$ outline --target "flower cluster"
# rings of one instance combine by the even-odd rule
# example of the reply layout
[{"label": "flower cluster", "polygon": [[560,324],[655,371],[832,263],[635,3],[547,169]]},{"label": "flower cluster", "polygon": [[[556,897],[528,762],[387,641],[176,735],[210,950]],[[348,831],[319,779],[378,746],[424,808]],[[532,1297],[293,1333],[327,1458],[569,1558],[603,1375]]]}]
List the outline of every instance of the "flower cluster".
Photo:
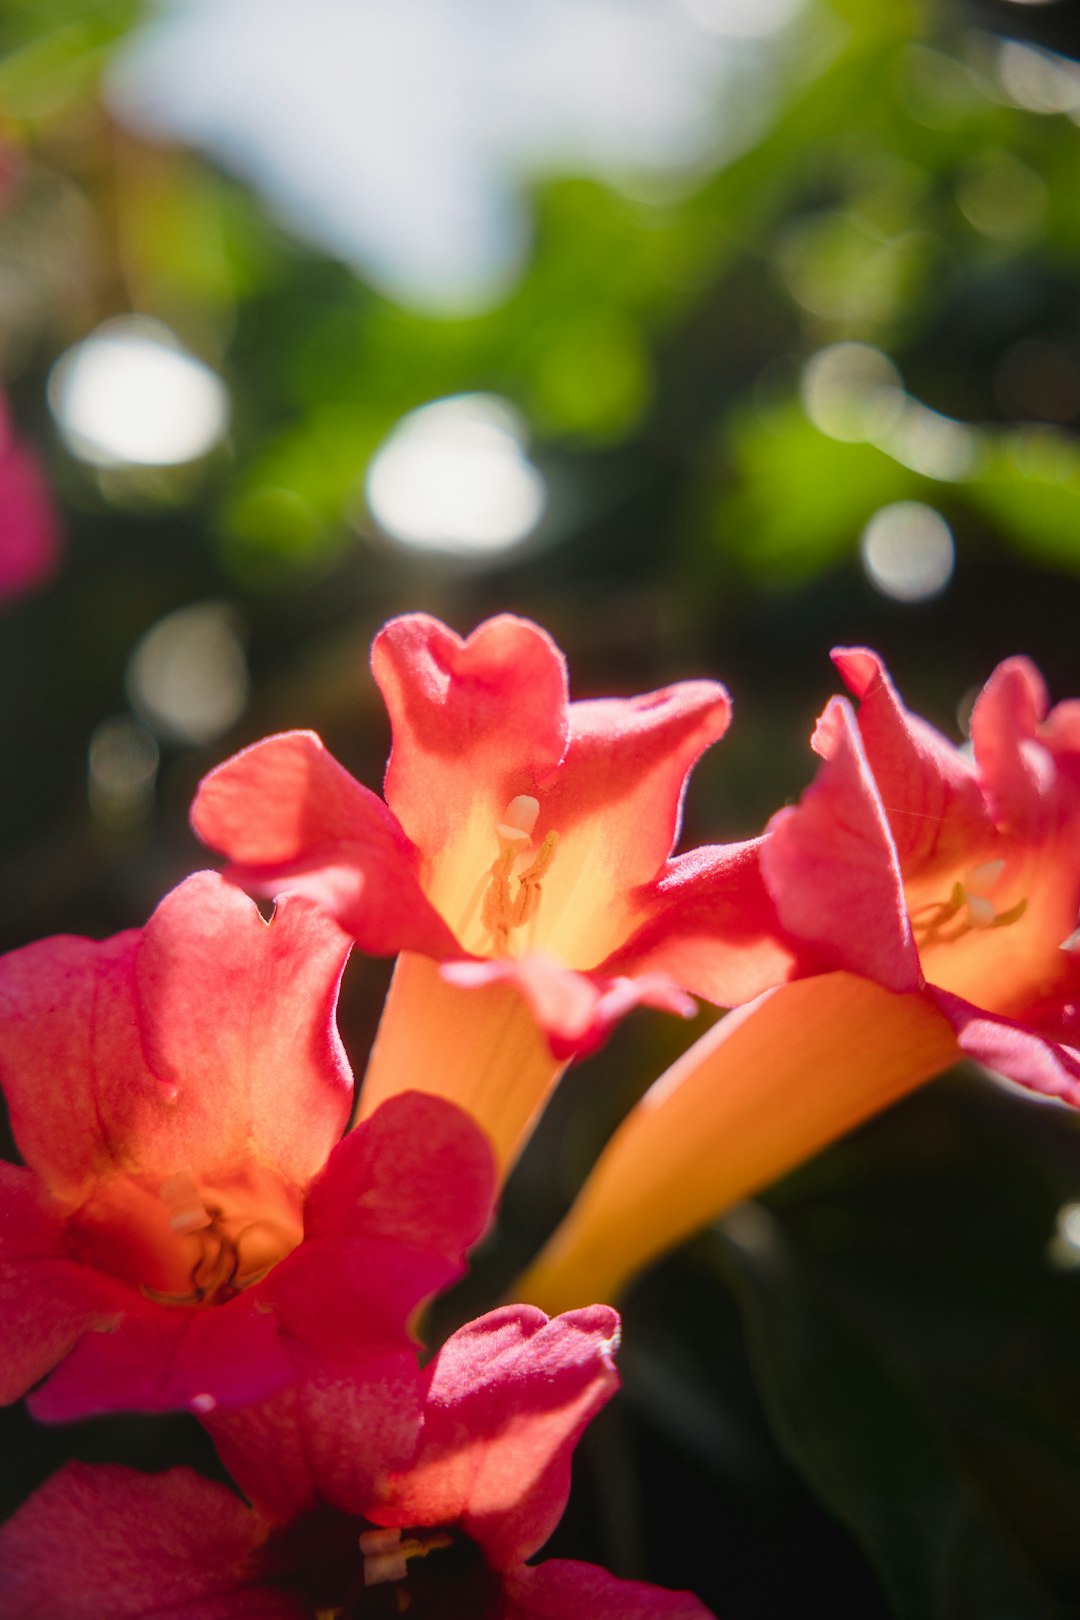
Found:
[{"label": "flower cluster", "polygon": [[[21,1164],[0,1164],[0,1395],[52,1423],[117,1410],[193,1412],[211,1436],[236,1490],[179,1467],[151,1477],[117,1466],[67,1465],[0,1529],[0,1612],[13,1618],[413,1615],[418,1620],[704,1620],[700,1602],[561,1559],[532,1563],[564,1511],[575,1441],[616,1387],[617,1316],[604,1304],[647,1259],[870,1113],[967,1053],[1022,1084],[1072,1103],[1080,1100],[1080,972],[1075,945],[1080,893],[1080,703],[1050,709],[1037,673],[1021,659],[1000,666],[974,707],[970,757],[904,709],[878,659],[861,649],[835,655],[851,694],[828,704],[813,739],[823,764],[799,804],[776,814],[759,840],[674,854],[687,773],[729,722],[727,693],[711,682],[686,682],[639,698],[570,702],[562,656],[539,627],[504,615],[462,639],[435,620],[414,614],[386,626],[372,657],[394,730],[384,800],[353,780],[307,731],[259,741],[209,774],[192,807],[195,830],[231,864],[184,880],[141,927],[105,941],[49,938],[0,959],[0,1073]],[[523,1299],[459,1328],[423,1365],[413,1333],[425,1303],[455,1280],[491,1220],[497,1190],[567,1062],[585,1056],[635,1006],[691,1014],[695,996],[735,1010],[686,1051],[621,1124],[566,1222],[519,1286]],[[353,1121],[353,1075],[334,1022],[338,987],[352,945],[397,961]],[[275,900],[268,923],[249,894]]]}]

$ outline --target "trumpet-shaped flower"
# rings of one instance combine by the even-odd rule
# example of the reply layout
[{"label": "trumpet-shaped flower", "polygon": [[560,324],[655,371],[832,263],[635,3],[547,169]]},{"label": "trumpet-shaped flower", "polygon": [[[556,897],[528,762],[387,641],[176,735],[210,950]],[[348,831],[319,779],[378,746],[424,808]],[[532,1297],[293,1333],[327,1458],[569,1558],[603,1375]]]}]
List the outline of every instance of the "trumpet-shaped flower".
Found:
[{"label": "trumpet-shaped flower", "polygon": [[717,1026],[661,1079],[615,1135],[564,1227],[521,1286],[524,1295],[551,1306],[614,1291],[641,1263],[873,1112],[965,1054],[1042,1093],[1080,1104],[1080,953],[1076,952],[1080,883],[1080,701],[1049,708],[1041,677],[1026,659],[1009,659],[995,670],[971,712],[971,756],[904,709],[878,657],[859,649],[836,652],[835,661],[861,708],[838,696],[826,706],[813,740],[825,763],[799,804],[772,818],[760,865],[796,972],[822,976],[782,987]]},{"label": "trumpet-shaped flower", "polygon": [[411,1353],[407,1321],[419,1303],[460,1273],[464,1250],[489,1219],[493,1177],[490,1149],[464,1113],[434,1097],[402,1096],[342,1142],[353,1086],[334,1020],[337,989],[350,942],[330,919],[303,897],[285,898],[268,925],[252,902],[214,873],[186,880],[162,901],[147,925],[99,943],[69,936],[44,940],[0,959],[0,1073],[22,1166],[0,1163],[0,1399],[11,1401],[52,1372],[32,1401],[38,1416],[59,1420],[115,1408],[212,1410],[217,1404],[251,1400],[289,1382],[314,1359]]},{"label": "trumpet-shaped flower", "polygon": [[510,1160],[566,1060],[590,1050],[631,1006],[643,1002],[687,1014],[690,990],[730,1005],[784,978],[788,961],[758,872],[756,845],[713,848],[671,860],[687,774],[703,749],[724,732],[730,714],[726,692],[712,682],[687,682],[638,698],[569,703],[564,660],[545,632],[509,615],[485,622],[465,641],[427,615],[410,615],[390,622],[375,640],[372,667],[389,709],[394,738],[382,801],[347,775],[312,733],[290,733],[260,741],[207,776],[193,807],[193,825],[206,842],[231,858],[231,876],[256,893],[296,888],[323,903],[367,952],[402,954],[362,1092],[362,1113],[407,1083],[442,1093],[466,1105],[493,1137],[500,1159]]},{"label": "trumpet-shaped flower", "polygon": [[151,1479],[125,1469],[69,1465],[43,1487],[0,1532],[0,1600],[7,1620],[96,1620],[104,1610],[121,1620],[166,1616],[371,1617],[407,1615],[420,1620],[684,1620],[707,1620],[707,1611],[692,1596],[616,1579],[600,1568],[572,1561],[524,1562],[546,1541],[566,1505],[572,1449],[584,1426],[617,1386],[611,1358],[618,1320],[603,1306],[550,1321],[529,1307],[510,1307],[468,1325],[453,1336],[425,1370],[378,1385],[369,1378],[319,1378],[257,1408],[224,1415],[228,1455],[256,1506],[246,1508],[232,1493],[181,1468]]}]

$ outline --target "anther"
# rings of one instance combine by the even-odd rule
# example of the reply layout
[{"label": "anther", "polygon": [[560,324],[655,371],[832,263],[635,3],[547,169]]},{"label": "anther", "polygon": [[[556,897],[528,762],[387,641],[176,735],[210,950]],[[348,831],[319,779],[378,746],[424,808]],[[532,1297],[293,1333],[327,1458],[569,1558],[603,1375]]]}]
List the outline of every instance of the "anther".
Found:
[{"label": "anther", "polygon": [[390,1529],[375,1529],[362,1532],[359,1537],[359,1545],[363,1560],[365,1585],[370,1586],[404,1579],[408,1571],[408,1559],[427,1557],[432,1552],[452,1545],[452,1536],[440,1530],[423,1536],[413,1535],[403,1540],[401,1529]]},{"label": "anther", "polygon": [[521,847],[529,841],[539,816],[540,806],[538,799],[529,795],[518,795],[508,803],[496,828],[498,836]]},{"label": "anther", "polygon": [[182,1236],[205,1229],[212,1224],[212,1218],[206,1208],[191,1176],[186,1172],[181,1172],[166,1178],[161,1184],[159,1195],[169,1215],[169,1223],[172,1230]]},{"label": "anther", "polygon": [[541,881],[553,861],[558,834],[549,830],[529,865],[515,874],[516,864],[531,850],[531,837],[539,817],[540,803],[534,796],[517,795],[507,804],[495,829],[499,851],[489,870],[488,880],[481,904],[481,922],[491,935],[496,951],[503,954],[509,951],[511,931],[532,920],[537,914],[541,899]]}]

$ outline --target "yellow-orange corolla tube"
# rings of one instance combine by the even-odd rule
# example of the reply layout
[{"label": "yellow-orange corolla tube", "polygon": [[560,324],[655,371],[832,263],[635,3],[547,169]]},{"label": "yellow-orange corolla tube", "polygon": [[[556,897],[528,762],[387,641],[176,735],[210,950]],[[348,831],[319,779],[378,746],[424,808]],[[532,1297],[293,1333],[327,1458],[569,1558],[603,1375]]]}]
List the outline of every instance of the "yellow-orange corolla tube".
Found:
[{"label": "yellow-orange corolla tube", "polygon": [[840,972],[788,983],[724,1018],[662,1075],[614,1134],[569,1215],[535,1263],[515,1285],[513,1295],[553,1313],[597,1299],[612,1301],[637,1270],[726,1210],[947,1067],[960,1055],[951,1026],[920,994],[894,994],[863,978]]},{"label": "yellow-orange corolla tube", "polygon": [[452,1100],[482,1126],[492,1145],[501,1174],[508,1173],[567,1063],[553,1056],[548,1042],[523,998],[512,985],[495,983],[464,991],[440,977],[439,964],[414,952],[399,956],[361,1089],[359,1118],[366,1118],[384,1101],[404,1090],[416,1089]]}]

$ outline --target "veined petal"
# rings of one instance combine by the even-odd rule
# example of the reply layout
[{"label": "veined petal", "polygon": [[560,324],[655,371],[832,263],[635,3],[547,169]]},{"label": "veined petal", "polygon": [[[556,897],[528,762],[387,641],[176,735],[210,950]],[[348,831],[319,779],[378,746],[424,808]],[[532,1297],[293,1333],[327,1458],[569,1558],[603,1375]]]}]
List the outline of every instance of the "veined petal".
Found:
[{"label": "veined petal", "polygon": [[319,1498],[360,1517],[384,1491],[389,1474],[408,1466],[416,1450],[421,1423],[423,1378],[414,1350],[371,1360],[362,1359],[340,1374],[315,1357],[295,1384],[260,1402],[232,1409],[219,1408],[201,1417],[227,1470],[253,1503],[281,1520],[311,1509]]},{"label": "veined petal", "polygon": [[372,651],[372,670],[385,700],[393,730],[393,745],[385,779],[386,799],[413,841],[424,850],[437,851],[460,840],[478,794],[484,799],[491,826],[510,797],[531,790],[560,763],[566,748],[567,681],[564,659],[550,637],[533,623],[505,614],[484,622],[464,640],[437,619],[412,613],[390,621],[376,637]]},{"label": "veined petal", "polygon": [[75,1205],[83,1200],[103,1175],[115,1169],[126,1144],[117,1140],[109,1120],[117,1084],[144,1099],[145,1107],[167,1106],[167,1091],[148,1070],[139,1038],[133,991],[134,960],[142,933],[132,930],[101,942],[63,935],[43,940],[0,958],[0,1077],[9,1106],[12,1130],[22,1156],[54,1196]]},{"label": "veined petal", "polygon": [[799,944],[785,936],[761,873],[760,855],[764,839],[725,846],[704,846],[671,859],[657,881],[636,891],[634,900],[645,920],[621,948],[599,966],[602,973],[638,975],[654,971],[665,974],[689,992],[725,1007],[742,1004],[799,973]]},{"label": "veined petal", "polygon": [[561,1309],[598,1296],[611,1298],[638,1269],[722,1212],[956,1060],[958,1046],[948,1022],[918,995],[893,995],[870,981],[842,972],[787,984],[723,1019],[665,1073],[623,1121],[601,1156],[565,1222],[514,1291],[548,1309]]},{"label": "veined petal", "polygon": [[350,943],[335,924],[302,899],[286,900],[268,926],[250,901],[216,874],[203,873],[187,880],[163,900],[147,926],[99,943],[66,937],[44,940],[0,959],[0,1061],[15,1137],[24,1158],[54,1195],[72,1206],[83,1203],[107,1176],[126,1172],[159,1181],[178,1172],[196,1173],[261,1158],[300,1186],[318,1169],[348,1120],[352,1078],[333,1023],[337,986]]},{"label": "veined petal", "polygon": [[825,761],[797,806],[782,810],[770,821],[761,855],[762,872],[785,930],[796,939],[818,949],[821,966],[862,973],[899,994],[922,986],[918,954],[912,935],[895,843],[848,701],[836,697],[827,706],[815,731],[814,746]]},{"label": "veined petal", "polygon": [[293,1338],[340,1366],[404,1349],[413,1342],[407,1326],[418,1306],[462,1275],[466,1250],[480,1238],[490,1219],[494,1194],[494,1161],[488,1142],[465,1113],[440,1098],[411,1092],[392,1098],[339,1144],[310,1190],[305,1211],[305,1241],[272,1270],[259,1290]]},{"label": "veined petal", "polygon": [[564,1061],[585,1056],[601,1045],[614,1025],[636,1005],[652,1005],[689,1018],[696,1006],[675,981],[657,972],[633,977],[578,972],[540,953],[523,957],[444,964],[441,977],[448,983],[468,990],[501,983],[516,987],[545,1036],[554,1056]]},{"label": "veined petal", "polygon": [[530,1306],[507,1306],[463,1327],[447,1341],[429,1366],[419,1450],[407,1470],[388,1481],[385,1498],[369,1512],[377,1523],[397,1526],[456,1524],[482,1547],[489,1563],[496,1568],[511,1567],[544,1545],[561,1516],[569,1493],[571,1452],[585,1426],[616,1390],[618,1380],[611,1357],[618,1338],[618,1317],[607,1306],[595,1306],[551,1320]]},{"label": "veined petal", "polygon": [[362,786],[330,755],[314,732],[298,731],[274,736],[252,745],[213,770],[201,784],[190,813],[194,830],[207,844],[231,859],[230,877],[250,892],[276,896],[286,889],[307,895],[326,908],[369,954],[391,954],[410,947],[443,957],[461,948],[420,887],[420,853],[380,798]]},{"label": "veined petal", "polygon": [[1038,669],[1026,658],[1014,657],[997,666],[977,699],[971,714],[971,737],[982,785],[996,822],[1006,831],[1030,835],[1046,831],[1049,817],[1047,801],[1055,785],[1054,758],[1038,734],[1049,704],[1046,689]]},{"label": "veined petal", "polygon": [[549,636],[535,624],[505,614],[486,621],[464,640],[435,618],[415,613],[390,621],[374,640],[371,665],[390,715],[393,743],[385,780],[385,796],[409,837],[429,857],[424,889],[440,914],[460,937],[475,909],[482,880],[497,851],[495,831],[507,804],[519,795],[535,795],[561,761],[566,747],[567,678],[563,657]]},{"label": "veined petal", "polygon": [[832,658],[853,695],[860,700],[857,723],[865,754],[890,825],[902,869],[908,875],[928,866],[953,867],[964,860],[966,851],[977,850],[993,836],[993,824],[985,808],[975,768],[956,747],[925,721],[905,710],[879,656],[864,648],[840,648],[833,651]]},{"label": "veined petal", "polygon": [[644,1583],[619,1579],[600,1567],[575,1561],[554,1559],[507,1573],[504,1578],[509,1605],[506,1620],[711,1620],[710,1611],[689,1592],[670,1591]]},{"label": "veined petal", "polygon": [[279,1320],[252,1291],[220,1307],[198,1310],[159,1304],[128,1291],[124,1312],[107,1331],[87,1332],[28,1402],[35,1417],[44,1422],[68,1422],[115,1411],[163,1412],[186,1408],[198,1413],[220,1405],[243,1405],[269,1395],[295,1378],[295,1365],[282,1336]]},{"label": "veined petal", "polygon": [[15,1401],[50,1370],[88,1330],[105,1330],[115,1325],[128,1298],[123,1286],[72,1261],[65,1251],[62,1221],[31,1170],[0,1162],[0,1405]]},{"label": "veined petal", "polygon": [[414,1090],[391,1099],[340,1142],[309,1191],[305,1211],[305,1238],[316,1239],[360,1234],[424,1248],[457,1264],[488,1227],[495,1194],[495,1169],[490,1144],[466,1112],[443,1099]]},{"label": "veined petal", "polygon": [[1033,1091],[1080,1106],[1080,1049],[1042,1034],[1022,1023],[977,1007],[957,996],[930,987],[929,994],[954,1028],[959,1047],[968,1056]]},{"label": "veined petal", "polygon": [[[275,1167],[291,1183],[302,1188],[321,1167],[345,1128],[351,1108],[352,1076],[335,1024],[336,995],[351,941],[321,911],[300,897],[283,896],[269,925],[248,899],[214,873],[190,877],[162,901],[147,925],[135,962],[135,987],[143,1043],[150,1066],[169,1091],[169,1107],[138,1104],[128,1115],[124,1134],[142,1172],[150,1176],[236,1165],[252,1157]],[[119,1125],[125,1099],[118,1095],[112,1115]]]},{"label": "veined petal", "polygon": [[[152,1476],[117,1465],[91,1466],[72,1461],[49,1479],[0,1530],[0,1610],[7,1620],[147,1620],[167,1616],[183,1620],[265,1620],[300,1620],[305,1611],[284,1595],[249,1590],[257,1574],[257,1553],[266,1529],[233,1492],[182,1467]],[[243,1588],[263,1600],[259,1605],[243,1601]]]},{"label": "veined petal", "polygon": [[540,796],[540,815],[534,832],[537,842],[553,831],[559,836],[556,856],[544,878],[544,901],[531,938],[533,948],[553,951],[566,963],[581,968],[594,967],[619,946],[638,921],[629,904],[634,887],[654,880],[679,835],[683,797],[689,772],[704,750],[727,730],[731,708],[727,692],[715,682],[685,682],[644,696],[571,703],[569,745],[557,779]]}]

